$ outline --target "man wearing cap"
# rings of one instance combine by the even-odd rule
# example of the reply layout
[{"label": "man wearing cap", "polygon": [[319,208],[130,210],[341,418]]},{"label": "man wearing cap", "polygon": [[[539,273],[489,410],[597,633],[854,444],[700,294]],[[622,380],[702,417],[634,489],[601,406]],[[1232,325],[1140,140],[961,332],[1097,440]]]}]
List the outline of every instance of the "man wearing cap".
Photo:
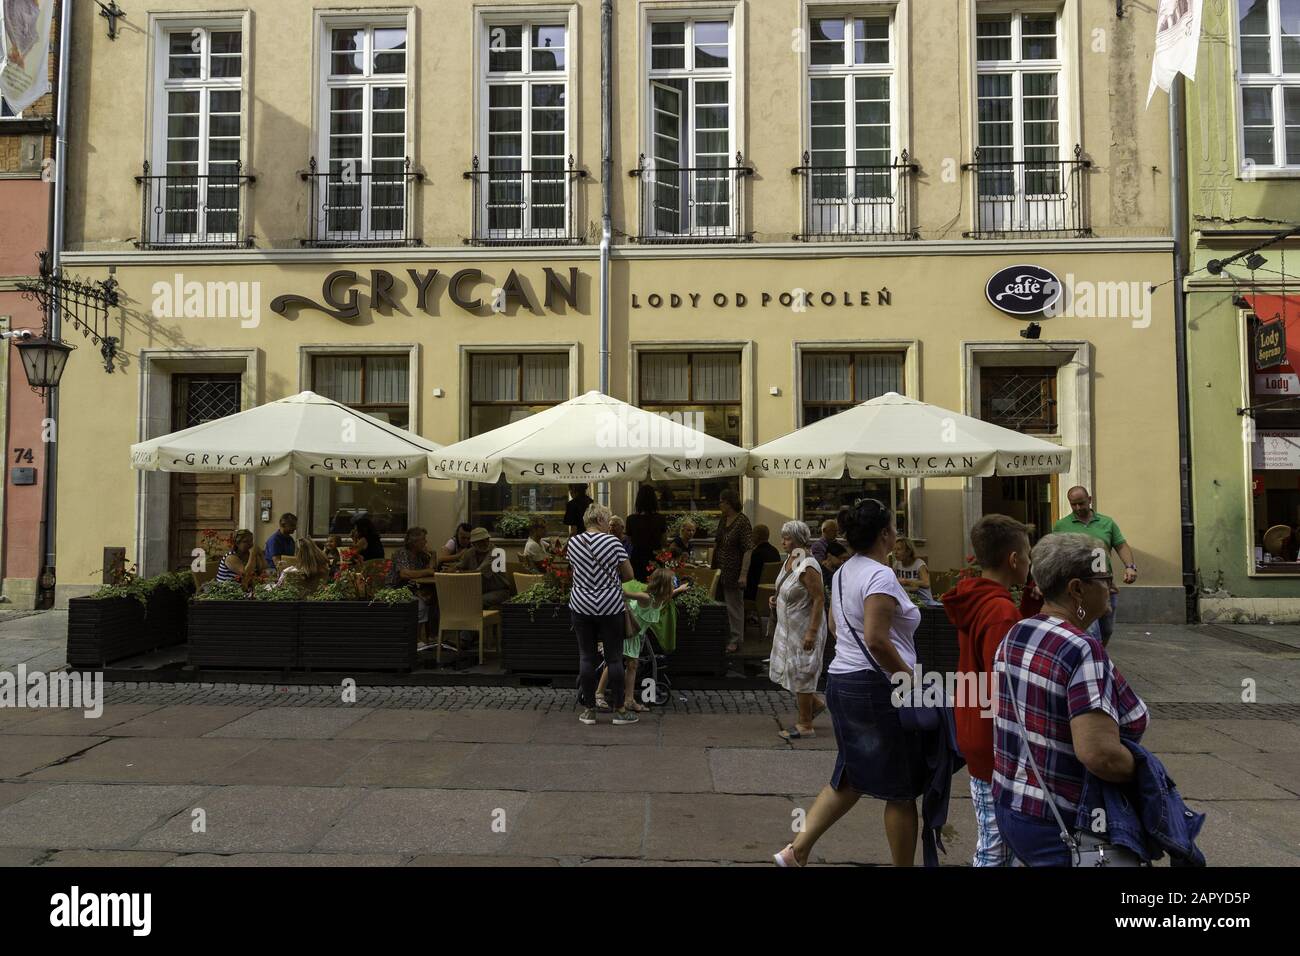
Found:
[{"label": "man wearing cap", "polygon": [[[1067,498],[1071,507],[1071,513],[1058,520],[1051,529],[1056,533],[1083,533],[1097,539],[1105,549],[1108,573],[1112,573],[1110,555],[1112,550],[1117,551],[1125,565],[1123,580],[1126,585],[1134,583],[1138,575],[1133,552],[1116,523],[1109,517],[1096,512],[1092,509],[1092,497],[1084,486],[1075,486],[1068,491]],[[1112,578],[1110,585],[1110,611],[1090,627],[1090,632],[1106,645],[1113,632],[1118,591]]]},{"label": "man wearing cap", "polygon": [[487,529],[479,527],[470,531],[470,547],[463,552],[455,567],[458,572],[480,572],[483,580],[482,604],[484,609],[492,609],[504,603],[511,595],[509,583],[504,574],[493,569],[495,556],[491,544],[491,536]]}]

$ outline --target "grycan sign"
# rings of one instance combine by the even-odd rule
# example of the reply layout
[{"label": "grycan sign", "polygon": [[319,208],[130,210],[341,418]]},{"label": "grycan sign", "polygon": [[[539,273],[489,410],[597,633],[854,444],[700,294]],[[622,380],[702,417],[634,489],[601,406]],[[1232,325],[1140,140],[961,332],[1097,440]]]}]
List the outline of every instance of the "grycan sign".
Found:
[{"label": "grycan sign", "polygon": [[986,288],[986,297],[993,306],[1004,313],[1017,317],[1041,316],[1059,302],[1063,291],[1060,281],[1050,270],[1034,265],[1017,265],[1000,270],[989,279]]}]

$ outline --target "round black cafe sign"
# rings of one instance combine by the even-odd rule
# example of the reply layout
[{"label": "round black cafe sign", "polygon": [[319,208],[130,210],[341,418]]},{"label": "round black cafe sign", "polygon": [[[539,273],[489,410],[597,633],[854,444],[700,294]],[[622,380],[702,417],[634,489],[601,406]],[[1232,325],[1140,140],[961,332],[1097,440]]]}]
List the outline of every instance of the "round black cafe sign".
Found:
[{"label": "round black cafe sign", "polygon": [[1062,295],[1062,284],[1051,271],[1035,265],[1016,265],[999,271],[990,278],[986,286],[986,296],[994,307],[1007,314],[1014,316],[1039,316],[1056,304]]}]

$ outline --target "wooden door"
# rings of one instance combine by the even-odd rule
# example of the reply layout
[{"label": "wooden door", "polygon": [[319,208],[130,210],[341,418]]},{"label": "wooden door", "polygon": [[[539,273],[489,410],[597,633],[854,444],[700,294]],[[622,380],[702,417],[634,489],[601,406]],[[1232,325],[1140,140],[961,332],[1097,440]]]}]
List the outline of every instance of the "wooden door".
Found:
[{"label": "wooden door", "polygon": [[[171,475],[168,567],[173,570],[190,568],[193,549],[199,545],[202,531],[208,528],[229,536],[238,528],[241,484],[240,476],[217,473]],[[180,430],[233,414],[240,410],[240,377],[236,375],[176,375],[172,376],[173,411],[172,430]]]}]

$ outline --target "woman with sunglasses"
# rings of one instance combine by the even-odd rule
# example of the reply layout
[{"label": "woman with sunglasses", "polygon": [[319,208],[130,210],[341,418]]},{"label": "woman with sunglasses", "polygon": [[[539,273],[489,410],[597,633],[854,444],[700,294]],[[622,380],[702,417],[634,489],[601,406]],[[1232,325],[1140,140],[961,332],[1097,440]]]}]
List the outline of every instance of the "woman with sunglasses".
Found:
[{"label": "woman with sunglasses", "polygon": [[1069,866],[1070,856],[1048,801],[1053,800],[1065,821],[1075,821],[1086,772],[1116,784],[1132,780],[1136,761],[1120,738],[1138,741],[1148,725],[1148,709],[1114,666],[1100,640],[1088,632],[1090,624],[1109,611],[1112,582],[1104,551],[1095,538],[1075,532],[1044,535],[1030,554],[1033,578],[1044,600],[1041,612],[1018,622],[1005,636],[995,656],[998,698],[994,738],[993,801],[998,830],[1016,858],[1029,866]]}]

